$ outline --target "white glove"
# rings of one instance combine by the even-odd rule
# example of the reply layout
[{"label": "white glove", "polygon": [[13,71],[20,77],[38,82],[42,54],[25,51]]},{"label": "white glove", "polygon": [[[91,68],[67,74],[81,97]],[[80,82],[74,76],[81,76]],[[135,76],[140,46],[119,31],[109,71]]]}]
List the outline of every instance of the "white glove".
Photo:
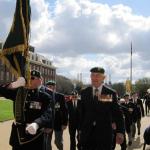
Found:
[{"label": "white glove", "polygon": [[36,123],[32,123],[28,125],[27,124],[26,130],[29,134],[34,135],[36,134],[37,130],[39,127],[40,126]]},{"label": "white glove", "polygon": [[11,83],[11,87],[13,88],[17,88],[23,86],[25,86],[26,81],[25,81],[24,77],[19,77],[16,81]]}]

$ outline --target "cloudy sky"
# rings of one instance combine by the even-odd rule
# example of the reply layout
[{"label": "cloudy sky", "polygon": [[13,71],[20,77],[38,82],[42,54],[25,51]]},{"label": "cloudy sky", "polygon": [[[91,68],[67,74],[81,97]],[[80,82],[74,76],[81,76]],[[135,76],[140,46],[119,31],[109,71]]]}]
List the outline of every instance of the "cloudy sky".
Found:
[{"label": "cloudy sky", "polygon": [[[36,51],[37,52],[51,59],[57,68],[57,73],[68,77],[72,79],[77,79],[77,74],[82,73],[82,80],[87,83],[89,82],[89,71],[91,67],[98,66],[104,67],[108,76],[107,81],[110,75],[112,83],[117,82],[124,82],[130,75],[130,57],[131,43],[132,41],[133,57],[133,82],[144,77],[150,77],[150,49],[150,12],[149,8],[150,2],[149,0],[80,0],[31,0],[32,17],[31,20],[31,37],[30,44],[34,46]],[[0,41],[5,41],[11,25],[13,16],[15,9],[15,0],[0,0]]]}]

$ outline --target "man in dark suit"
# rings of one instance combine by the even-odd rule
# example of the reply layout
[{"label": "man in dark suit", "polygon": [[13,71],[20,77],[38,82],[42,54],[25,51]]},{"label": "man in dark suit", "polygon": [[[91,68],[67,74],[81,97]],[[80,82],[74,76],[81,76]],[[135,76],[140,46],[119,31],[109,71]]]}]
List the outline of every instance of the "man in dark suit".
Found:
[{"label": "man in dark suit", "polygon": [[123,116],[118,105],[117,100],[116,92],[103,84],[105,77],[104,72],[106,71],[102,68],[98,67],[95,67],[90,70],[91,72],[91,86],[86,88],[87,89],[82,90],[81,95],[80,124],[80,131],[81,129],[80,137],[82,150],[111,150],[112,148],[112,122],[116,124],[116,141],[119,145],[120,144],[122,143],[124,138],[124,133],[123,135],[124,129]]},{"label": "man in dark suit", "polygon": [[[68,121],[68,115],[67,104],[66,104],[64,95],[60,93],[56,92],[56,82],[52,80],[51,80],[46,83],[46,85],[45,92],[52,96],[53,104],[53,113],[54,121],[53,128],[55,135],[55,139],[54,141],[56,146],[59,150],[63,150],[63,131],[66,129]],[[52,130],[49,134],[50,150],[52,149],[51,144],[52,136],[53,132]]]},{"label": "man in dark suit", "polygon": [[72,96],[71,100],[67,101],[68,110],[69,118],[69,126],[70,142],[70,150],[76,150],[76,134],[77,132],[77,137],[78,145],[77,143],[78,150],[80,149],[79,138],[79,113],[80,103],[80,99],[79,99],[77,91],[73,91],[71,94]]},{"label": "man in dark suit", "polygon": [[137,120],[137,112],[136,105],[132,102],[130,100],[130,96],[129,94],[125,94],[124,97],[125,103],[122,104],[122,107],[123,105],[126,109],[127,107],[127,110],[124,109],[125,123],[125,127],[128,137],[128,145],[131,146],[132,144],[132,140],[133,134],[132,130],[133,132],[132,128],[133,129]]},{"label": "man in dark suit", "polygon": [[150,93],[147,91],[146,95],[144,96],[145,106],[145,114],[148,115],[150,108]]},{"label": "man in dark suit", "polygon": [[[132,99],[131,100],[134,104],[136,109],[137,115],[137,119],[136,124],[137,122],[138,135],[140,135],[141,123],[141,118],[144,117],[144,109],[143,104],[141,99],[139,98],[138,97],[137,93],[133,93],[132,95]],[[135,137],[136,130],[136,126],[134,125],[132,129],[132,136]]]},{"label": "man in dark suit", "polygon": [[13,82],[9,84],[0,86],[0,94],[9,99],[13,100],[14,116],[15,119],[12,125],[12,127],[10,139],[10,145],[12,146],[12,150],[29,150],[34,149],[39,150],[43,150],[44,146],[43,144],[44,140],[44,128],[51,128],[52,126],[52,116],[51,101],[51,97],[46,93],[40,91],[39,88],[40,83],[41,85],[42,78],[40,72],[36,71],[37,70],[32,70],[31,73],[31,78],[30,85],[29,87],[25,87],[25,80],[23,77],[19,78],[16,82]]}]

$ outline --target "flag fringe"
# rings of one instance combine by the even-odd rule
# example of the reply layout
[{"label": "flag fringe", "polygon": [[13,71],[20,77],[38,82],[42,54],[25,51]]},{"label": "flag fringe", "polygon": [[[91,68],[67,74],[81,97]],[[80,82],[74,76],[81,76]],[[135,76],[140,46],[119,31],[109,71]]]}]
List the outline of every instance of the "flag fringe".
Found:
[{"label": "flag fringe", "polygon": [[26,47],[25,44],[21,44],[10,48],[3,49],[2,53],[1,51],[1,56],[5,56],[5,55],[14,53],[19,52],[24,52],[24,49],[27,49],[27,45]]}]

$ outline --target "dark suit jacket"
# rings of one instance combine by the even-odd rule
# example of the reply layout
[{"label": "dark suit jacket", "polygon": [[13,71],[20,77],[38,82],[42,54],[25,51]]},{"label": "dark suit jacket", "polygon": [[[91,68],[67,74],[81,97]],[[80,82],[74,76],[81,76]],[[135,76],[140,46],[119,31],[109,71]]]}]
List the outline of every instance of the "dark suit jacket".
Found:
[{"label": "dark suit jacket", "polygon": [[130,100],[135,104],[137,112],[137,119],[141,119],[142,116],[144,116],[144,110],[142,100],[138,98],[136,103],[135,101],[134,103],[133,99]]},{"label": "dark suit jacket", "polygon": [[[19,121],[19,126],[17,123],[13,123],[11,132],[10,141],[10,145],[15,146],[20,146],[23,142],[21,143],[19,142],[21,138],[22,133],[24,133],[26,125],[29,123],[35,122],[39,125],[39,129],[44,127],[48,128],[51,126],[52,122],[52,113],[50,103],[51,105],[51,97],[46,93],[42,92],[38,90],[37,89],[33,90],[26,89],[26,96],[24,97],[24,101],[23,105],[20,105],[21,111],[22,114],[23,112],[24,120],[20,122]],[[0,94],[9,99],[13,100],[14,104],[14,116],[16,121],[16,108],[16,101],[19,93],[21,94],[24,88],[12,89],[7,89],[7,87],[0,87]],[[26,148],[32,146],[36,148],[36,146],[39,147],[41,147],[43,142],[43,133],[36,138],[33,137],[35,136],[31,136],[30,141],[25,143]],[[33,107],[37,104],[40,104],[39,107]],[[24,130],[19,130],[19,129],[23,129]]]},{"label": "dark suit jacket", "polygon": [[79,111],[81,100],[77,100],[77,104],[76,108],[74,108],[73,103],[73,101],[71,100],[69,101],[67,101],[68,110],[69,118],[69,127],[75,129],[79,129]]},{"label": "dark suit jacket", "polygon": [[54,109],[53,107],[54,111],[54,115],[55,113],[54,118],[54,130],[61,130],[62,126],[62,125],[67,126],[68,120],[68,115],[67,104],[66,104],[64,95],[60,93],[56,92],[53,94],[53,92],[49,90],[46,88],[45,87],[45,92],[46,92],[51,95],[54,103]]},{"label": "dark suit jacket", "polygon": [[101,95],[108,95],[112,96],[112,102],[103,102],[96,100],[93,99],[93,92],[92,87],[89,87],[85,89],[81,92],[81,105],[80,118],[81,140],[81,144],[86,147],[91,147],[92,149],[91,145],[96,146],[97,149],[103,149],[107,150],[111,149],[112,137],[112,122],[115,122],[117,126],[117,130],[115,131],[122,133],[124,132],[124,126],[123,117],[118,104],[117,105],[117,101],[116,92],[115,91],[103,85]]},{"label": "dark suit jacket", "polygon": [[138,98],[137,101],[137,106],[141,108],[141,114],[144,118],[145,113],[144,115],[144,109],[143,105],[142,100]]}]

